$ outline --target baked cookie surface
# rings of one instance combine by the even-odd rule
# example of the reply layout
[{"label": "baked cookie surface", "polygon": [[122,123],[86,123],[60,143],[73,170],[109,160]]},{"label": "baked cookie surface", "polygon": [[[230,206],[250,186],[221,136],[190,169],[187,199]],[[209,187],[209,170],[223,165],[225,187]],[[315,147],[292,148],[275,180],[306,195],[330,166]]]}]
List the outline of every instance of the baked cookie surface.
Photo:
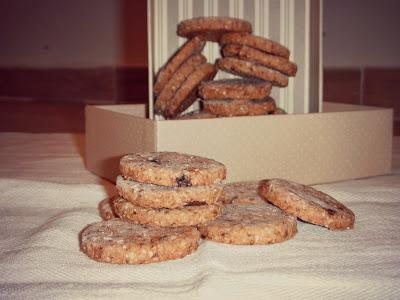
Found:
[{"label": "baked cookie surface", "polygon": [[134,224],[117,219],[107,220],[89,225],[81,232],[81,250],[91,258],[97,261],[118,264],[141,264],[157,262],[181,258],[191,253],[197,249],[200,235],[198,231],[193,227],[186,227],[166,228],[145,226]]},{"label": "baked cookie surface", "polygon": [[275,110],[276,105],[274,100],[269,97],[264,98],[266,99],[252,100],[210,100],[204,102],[204,111],[214,114],[218,116],[230,117],[235,116],[247,116],[264,115]]},{"label": "baked cookie surface", "polygon": [[199,95],[205,100],[229,100],[233,99],[237,100],[246,99],[260,99],[264,98],[270,94],[272,86],[269,82],[261,80],[246,78],[248,79],[225,79],[210,81],[202,82],[199,88]]},{"label": "baked cookie surface", "polygon": [[225,184],[221,196],[221,201],[225,204],[265,204],[266,202],[258,193],[259,181],[244,181],[240,182],[237,182]]},{"label": "baked cookie surface", "polygon": [[166,118],[173,118],[184,111],[197,100],[197,89],[201,82],[207,80],[213,79],[216,74],[217,70],[215,64],[206,63],[201,65],[200,65],[191,73],[188,76],[174,95],[168,102],[164,110],[156,110],[156,113],[162,114]]},{"label": "baked cookie surface", "polygon": [[200,186],[179,187],[163,186],[152,184],[141,183],[118,176],[116,182],[116,187],[119,195],[128,201],[136,205],[146,208],[175,208],[189,205],[193,202],[207,204],[216,204],[220,203],[219,198],[223,189],[223,184],[216,184]]},{"label": "baked cookie surface", "polygon": [[122,219],[133,223],[154,226],[166,227],[189,226],[194,226],[212,221],[222,213],[222,204],[214,204],[208,205],[204,204],[198,205],[195,203],[179,208],[171,209],[163,208],[159,209],[151,208],[144,208],[133,204],[120,197],[114,201],[114,208],[117,215]]},{"label": "baked cookie surface", "polygon": [[228,204],[224,206],[223,213],[213,221],[205,225],[200,225],[198,228],[202,236],[206,239],[222,243],[237,244],[245,245],[278,243],[292,238],[297,232],[297,225],[296,218],[283,213],[280,209],[272,205],[266,203],[264,204],[245,205],[241,204]]},{"label": "baked cookie surface", "polygon": [[180,88],[182,84],[193,71],[199,66],[205,63],[207,59],[203,55],[199,54],[194,54],[187,59],[176,71],[164,87],[158,96],[154,105],[155,112],[161,113],[165,110],[169,103],[168,102],[174,95],[179,88]]},{"label": "baked cookie surface", "polygon": [[288,84],[288,77],[280,72],[250,61],[236,58],[232,57],[225,57],[217,60],[217,64],[218,68],[224,71],[237,75],[245,77],[256,78],[263,80],[269,81],[273,85],[282,87],[286,87]]},{"label": "baked cookie surface", "polygon": [[199,17],[185,20],[180,22],[177,27],[177,34],[180,36],[189,38],[196,35],[201,35],[205,39],[211,41],[218,42],[222,34],[229,32],[239,32],[252,33],[252,27],[250,22],[240,19],[228,17]]},{"label": "baked cookie surface", "polygon": [[225,33],[221,38],[219,42],[221,45],[232,44],[237,44],[249,46],[262,51],[268,53],[282,57],[288,59],[290,55],[290,50],[277,42],[262,37],[244,33]]},{"label": "baked cookie surface", "polygon": [[277,56],[268,54],[262,51],[252,48],[248,46],[236,44],[228,44],[223,47],[222,51],[223,57],[236,57],[240,59],[247,60],[266,66],[281,72],[289,76],[295,76],[297,72],[297,66],[295,63],[291,62],[284,58]]},{"label": "baked cookie surface", "polygon": [[279,207],[287,213],[297,217],[302,220],[310,223],[323,226],[333,230],[340,230],[349,229],[353,227],[355,219],[354,213],[344,205],[332,197],[311,187],[281,179],[272,179],[268,180],[263,180],[260,184],[259,193],[268,201]]},{"label": "baked cookie surface", "polygon": [[118,217],[115,213],[113,207],[113,202],[115,201],[116,197],[117,196],[113,196],[100,201],[98,207],[99,213],[103,220],[109,220],[114,218],[118,218]]},{"label": "baked cookie surface", "polygon": [[120,171],[125,178],[131,179],[140,182],[166,186],[185,187],[204,185],[210,185],[221,182],[226,176],[226,167],[221,163],[211,159],[198,156],[174,152],[148,152],[124,155],[120,161]]},{"label": "baked cookie surface", "polygon": [[217,118],[217,116],[200,110],[198,110],[188,113],[186,113],[182,115],[175,117],[174,120],[183,120],[200,119],[204,119]]},{"label": "baked cookie surface", "polygon": [[198,37],[194,37],[189,40],[178,49],[175,53],[158,72],[153,88],[154,95],[158,95],[182,63],[186,61],[191,55],[198,53],[202,51],[205,45],[205,41]]}]

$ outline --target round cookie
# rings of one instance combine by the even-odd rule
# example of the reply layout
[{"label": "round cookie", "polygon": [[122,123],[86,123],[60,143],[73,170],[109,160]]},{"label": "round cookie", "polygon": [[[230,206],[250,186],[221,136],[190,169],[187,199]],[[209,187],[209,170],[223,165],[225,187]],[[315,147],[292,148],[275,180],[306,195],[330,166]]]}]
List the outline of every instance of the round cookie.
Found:
[{"label": "round cookie", "polygon": [[229,17],[199,17],[185,20],[180,22],[177,27],[177,34],[180,36],[189,38],[196,35],[201,35],[205,39],[211,41],[218,42],[222,34],[229,32],[239,32],[252,33],[252,27],[250,22],[241,19]]},{"label": "round cookie", "polygon": [[125,179],[121,176],[118,176],[116,182],[116,187],[120,196],[126,200],[136,205],[146,208],[175,208],[189,205],[193,202],[197,203],[198,202],[205,204],[216,204],[220,203],[219,198],[222,192],[223,188],[222,184],[215,184],[203,186],[179,187],[161,186],[159,185],[142,183],[127,179]]},{"label": "round cookie", "polygon": [[251,61],[271,68],[281,72],[289,76],[295,76],[297,72],[297,66],[295,63],[291,62],[284,58],[277,56],[268,54],[264,52],[244,45],[234,44],[228,44],[223,47],[222,51],[223,57],[236,57],[240,59]]},{"label": "round cookie", "polygon": [[355,219],[354,213],[341,203],[332,197],[311,187],[281,179],[273,179],[269,180],[263,180],[260,184],[259,193],[268,201],[279,207],[287,213],[297,217],[302,220],[310,223],[323,226],[333,230],[340,230],[349,229],[353,227]]},{"label": "round cookie", "polygon": [[274,111],[270,112],[269,114],[279,115],[280,114],[287,114],[287,112],[281,108],[277,107],[276,107]]},{"label": "round cookie", "polygon": [[103,220],[109,220],[114,218],[118,218],[118,217],[115,213],[113,207],[113,202],[114,202],[116,198],[114,195],[113,197],[107,198],[101,201],[98,206],[99,212]]},{"label": "round cookie", "polygon": [[157,262],[181,258],[193,252],[198,247],[199,233],[194,227],[185,227],[169,228],[151,227],[134,224],[117,219],[113,219],[92,224],[86,227],[81,234],[81,250],[91,258],[97,261],[118,264],[141,264]]},{"label": "round cookie", "polygon": [[223,214],[213,221],[206,225],[200,225],[198,228],[203,237],[207,239],[222,243],[237,244],[245,245],[278,243],[292,238],[297,232],[297,225],[296,218],[285,214],[278,208],[272,205],[265,203],[266,204],[243,205],[228,204],[224,206]]},{"label": "round cookie", "polygon": [[282,57],[288,59],[290,55],[289,49],[280,44],[276,42],[262,37],[244,33],[226,33],[221,37],[220,42],[219,40],[220,45],[232,44],[236,44],[245,45],[262,51],[268,53]]},{"label": "round cookie", "polygon": [[260,99],[264,98],[270,94],[272,86],[269,82],[261,80],[255,79],[222,79],[218,80],[202,82],[199,87],[199,95],[205,100],[230,100],[234,99],[238,100],[251,99]]},{"label": "round cookie", "polygon": [[188,113],[175,117],[174,120],[182,120],[199,119],[204,119],[217,118],[217,116],[215,115],[213,115],[203,111],[195,111]]},{"label": "round cookie", "polygon": [[217,60],[217,64],[218,68],[227,72],[237,75],[245,77],[256,78],[268,81],[270,81],[272,85],[283,87],[286,87],[288,84],[288,77],[280,72],[258,64],[249,61],[231,57],[226,57]]},{"label": "round cookie", "polygon": [[185,110],[196,101],[197,97],[197,88],[201,82],[205,80],[209,80],[213,79],[217,72],[216,68],[214,64],[205,63],[197,67],[187,78],[182,84],[180,88],[176,92],[172,98],[168,102],[168,104],[163,111],[156,111],[156,113],[162,114],[166,118],[173,118]]},{"label": "round cookie", "polygon": [[154,105],[155,113],[161,113],[165,110],[169,103],[169,101],[174,95],[176,91],[180,88],[182,84],[191,73],[200,65],[205,63],[206,59],[203,55],[199,54],[194,54],[186,61],[181,65],[168,82],[164,87],[161,92],[158,96]]},{"label": "round cookie", "polygon": [[223,191],[221,195],[221,201],[225,204],[266,204],[265,200],[258,194],[259,181],[249,181],[245,182],[237,182],[226,184],[224,186]]},{"label": "round cookie", "polygon": [[210,185],[220,182],[226,178],[226,167],[221,163],[214,160],[198,156],[174,152],[146,152],[142,153],[129,154],[122,157],[120,161],[120,171],[125,178],[131,179],[139,182],[167,186],[184,187],[204,185]]},{"label": "round cookie", "polygon": [[118,216],[122,219],[133,223],[154,226],[166,227],[189,226],[194,226],[212,221],[222,213],[222,205],[208,205],[204,204],[200,205],[193,205],[196,203],[179,208],[171,209],[163,208],[159,209],[153,208],[144,208],[133,204],[120,197],[114,201],[114,209]]},{"label": "round cookie", "polygon": [[275,102],[272,98],[268,97],[263,99],[257,100],[210,100],[204,102],[204,111],[220,116],[228,117],[235,116],[248,116],[263,115],[267,114],[275,109]]},{"label": "round cookie", "polygon": [[153,91],[154,95],[158,95],[182,63],[186,61],[191,55],[198,53],[202,51],[205,45],[205,41],[199,37],[195,36],[180,47],[164,66],[160,69],[158,73],[153,87]]}]

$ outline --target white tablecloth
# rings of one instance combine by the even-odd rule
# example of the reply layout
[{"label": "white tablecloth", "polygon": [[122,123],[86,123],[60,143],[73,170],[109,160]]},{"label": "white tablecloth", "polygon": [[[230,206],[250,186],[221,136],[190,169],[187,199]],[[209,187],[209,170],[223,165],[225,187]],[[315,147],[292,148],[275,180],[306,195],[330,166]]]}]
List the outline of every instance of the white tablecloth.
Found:
[{"label": "white tablecloth", "polygon": [[[97,209],[98,202],[114,192],[113,184],[95,177],[83,168],[83,136],[68,134],[40,134],[2,133],[0,139],[0,298],[23,299],[99,299],[149,299],[153,298],[172,299],[260,299],[307,298],[340,299],[369,298],[383,299],[400,298],[400,191],[399,152],[395,151],[395,170],[392,175],[321,185],[317,188],[332,195],[350,207],[356,213],[356,224],[353,230],[338,232],[299,222],[296,237],[286,243],[264,246],[237,246],[202,241],[196,252],[180,260],[148,265],[114,265],[95,262],[79,250],[79,232],[88,224],[100,220]],[[396,138],[396,149],[400,145]]]}]

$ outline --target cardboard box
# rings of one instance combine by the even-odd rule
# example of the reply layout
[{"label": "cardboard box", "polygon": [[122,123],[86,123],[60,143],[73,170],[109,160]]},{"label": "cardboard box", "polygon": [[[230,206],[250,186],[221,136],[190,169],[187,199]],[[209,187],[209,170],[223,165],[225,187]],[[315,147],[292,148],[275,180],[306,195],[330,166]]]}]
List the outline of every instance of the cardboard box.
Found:
[{"label": "cardboard box", "polygon": [[325,103],[322,113],[242,117],[190,120],[153,120],[146,118],[146,105],[86,106],[86,163],[88,170],[113,182],[119,172],[119,158],[126,153],[149,151],[177,151],[212,158],[225,164],[228,170],[227,181],[255,180],[278,177],[306,184],[313,184],[386,174],[391,171],[393,109],[380,108],[332,103]]}]

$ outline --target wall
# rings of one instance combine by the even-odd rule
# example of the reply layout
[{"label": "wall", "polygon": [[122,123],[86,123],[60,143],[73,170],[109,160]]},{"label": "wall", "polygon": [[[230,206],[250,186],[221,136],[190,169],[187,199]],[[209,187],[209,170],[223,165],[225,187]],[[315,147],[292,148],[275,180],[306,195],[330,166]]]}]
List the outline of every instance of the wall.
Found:
[{"label": "wall", "polygon": [[123,65],[147,67],[146,26],[146,0],[23,0],[1,0],[0,5],[0,66],[37,67],[90,67]]},{"label": "wall", "polygon": [[399,15],[400,7],[400,1],[396,0],[324,0],[324,66],[328,68],[353,68],[362,66],[375,67],[400,67],[400,21]]}]

